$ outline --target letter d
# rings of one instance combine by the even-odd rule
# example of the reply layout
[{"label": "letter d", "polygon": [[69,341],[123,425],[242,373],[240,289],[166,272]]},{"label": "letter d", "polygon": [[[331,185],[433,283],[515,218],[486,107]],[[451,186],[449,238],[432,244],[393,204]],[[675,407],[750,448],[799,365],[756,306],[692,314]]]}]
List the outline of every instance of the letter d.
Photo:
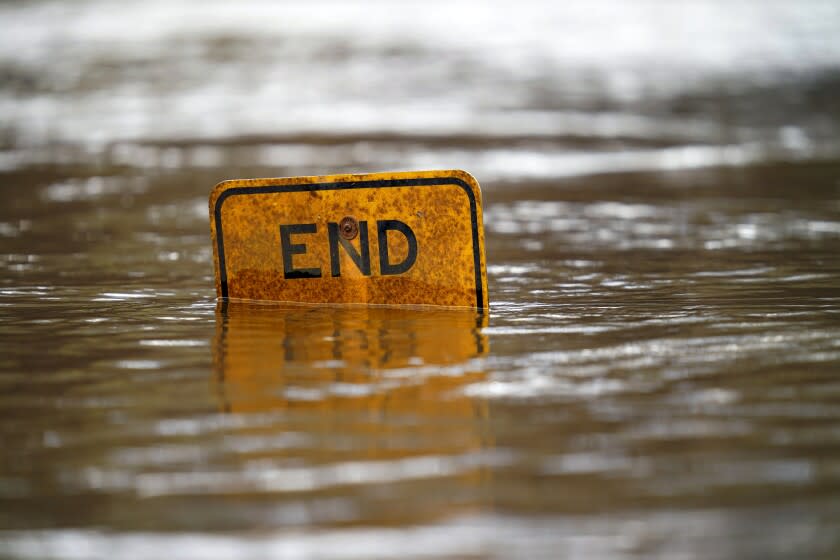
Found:
[{"label": "letter d", "polygon": [[[417,241],[414,233],[408,225],[398,220],[378,220],[377,225],[378,245],[379,249],[380,271],[380,275],[395,275],[405,273],[412,267],[416,260],[418,251]],[[388,230],[398,231],[404,235],[408,243],[408,252],[405,258],[402,262],[394,264],[390,263],[389,258],[387,234]]]}]

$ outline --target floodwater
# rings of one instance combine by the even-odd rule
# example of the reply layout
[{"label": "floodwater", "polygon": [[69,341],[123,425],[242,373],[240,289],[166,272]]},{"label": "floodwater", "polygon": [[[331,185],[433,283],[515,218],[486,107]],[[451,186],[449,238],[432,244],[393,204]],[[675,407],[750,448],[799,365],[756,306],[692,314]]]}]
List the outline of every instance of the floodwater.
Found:
[{"label": "floodwater", "polygon": [[[521,2],[513,9],[501,3],[265,2],[90,2],[0,3],[0,511],[0,557],[17,559],[198,558],[837,558],[840,554],[840,69],[840,9],[836,2]],[[215,301],[207,196],[220,179],[452,167],[469,170],[482,183],[491,312],[322,307]]]}]

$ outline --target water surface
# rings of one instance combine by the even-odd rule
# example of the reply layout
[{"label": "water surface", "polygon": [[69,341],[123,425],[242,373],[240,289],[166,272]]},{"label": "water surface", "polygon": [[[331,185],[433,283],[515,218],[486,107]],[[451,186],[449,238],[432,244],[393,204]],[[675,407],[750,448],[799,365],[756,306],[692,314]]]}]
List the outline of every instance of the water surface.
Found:
[{"label": "water surface", "polygon": [[[439,32],[439,18],[417,3],[392,12],[379,3],[298,5],[249,3],[240,11],[206,3],[90,3],[35,2],[3,5],[2,110],[0,244],[0,556],[15,558],[365,558],[422,557],[511,558],[835,558],[840,552],[840,163],[838,155],[838,10],[834,4],[691,2],[681,11],[655,2],[596,4],[592,10],[535,2],[516,12],[451,2],[465,35]],[[468,311],[321,307],[215,301],[207,200],[214,183],[228,178],[453,166],[472,171],[484,188],[490,315]]]}]

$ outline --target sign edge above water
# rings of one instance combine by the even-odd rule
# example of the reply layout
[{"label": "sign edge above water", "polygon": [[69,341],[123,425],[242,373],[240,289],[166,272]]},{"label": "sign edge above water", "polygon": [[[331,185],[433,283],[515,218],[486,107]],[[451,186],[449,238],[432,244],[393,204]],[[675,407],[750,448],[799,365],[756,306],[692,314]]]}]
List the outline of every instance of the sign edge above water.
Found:
[{"label": "sign edge above water", "polygon": [[[476,281],[476,305],[447,306],[430,303],[399,304],[358,302],[346,303],[325,301],[320,303],[327,305],[365,305],[410,307],[445,307],[468,308],[484,311],[489,310],[489,298],[486,271],[485,237],[483,223],[482,195],[479,183],[470,173],[457,169],[439,170],[407,171],[304,176],[294,177],[277,177],[224,180],[215,185],[209,196],[209,213],[217,299],[245,300],[241,298],[229,297],[227,293],[227,281],[221,279],[220,252],[224,264],[224,234],[220,240],[217,234],[221,224],[221,212],[224,201],[234,194],[248,194],[250,190],[271,187],[341,184],[349,184],[367,182],[385,183],[381,186],[420,186],[453,184],[462,187],[470,198],[474,256],[473,271]],[[292,303],[302,303],[288,300],[259,300],[250,301],[272,301]]]}]

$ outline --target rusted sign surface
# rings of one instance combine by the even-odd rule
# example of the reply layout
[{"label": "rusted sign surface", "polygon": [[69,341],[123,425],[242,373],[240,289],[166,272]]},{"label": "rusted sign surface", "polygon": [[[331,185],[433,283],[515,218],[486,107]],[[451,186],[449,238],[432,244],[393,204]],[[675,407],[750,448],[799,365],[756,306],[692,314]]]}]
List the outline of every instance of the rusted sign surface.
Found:
[{"label": "rusted sign surface", "polygon": [[488,307],[480,186],[471,175],[461,170],[238,180],[221,182],[210,195],[210,219],[213,241],[217,295],[222,298],[313,303],[356,303],[398,305],[435,305],[482,308]]}]

